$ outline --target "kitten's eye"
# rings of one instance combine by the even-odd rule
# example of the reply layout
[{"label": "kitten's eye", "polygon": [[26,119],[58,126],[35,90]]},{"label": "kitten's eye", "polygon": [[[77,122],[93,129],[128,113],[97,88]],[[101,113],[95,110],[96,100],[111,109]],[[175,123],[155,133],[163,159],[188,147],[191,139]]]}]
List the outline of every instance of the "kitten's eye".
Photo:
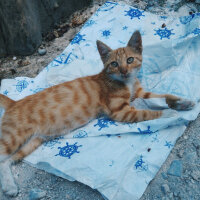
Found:
[{"label": "kitten's eye", "polygon": [[112,67],[117,67],[118,65],[119,64],[115,61],[111,62],[111,64]]},{"label": "kitten's eye", "polygon": [[134,58],[132,57],[130,57],[127,59],[127,63],[130,64],[134,61]]}]

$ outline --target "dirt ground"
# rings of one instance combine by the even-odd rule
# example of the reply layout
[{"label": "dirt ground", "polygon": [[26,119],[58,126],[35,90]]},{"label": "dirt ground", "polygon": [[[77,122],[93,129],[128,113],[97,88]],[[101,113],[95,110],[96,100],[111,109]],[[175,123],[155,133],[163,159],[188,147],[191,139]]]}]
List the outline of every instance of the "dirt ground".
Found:
[{"label": "dirt ground", "polygon": [[[195,121],[190,124],[184,134],[178,141],[164,164],[154,179],[149,185],[141,199],[141,200],[172,199],[200,200],[200,153],[200,116]],[[0,59],[0,79],[11,78],[21,76],[34,77],[49,63],[66,48],[77,32],[79,31],[86,19],[87,19],[106,1],[94,0],[93,4],[88,8],[75,14],[70,19],[56,27],[52,34],[54,34],[53,39],[49,36],[45,37],[40,48],[46,49],[46,54],[42,56],[36,51],[32,56],[12,56]],[[80,183],[66,180],[32,167],[24,162],[21,162],[12,167],[16,181],[20,189],[19,196],[11,198],[3,195],[0,189],[0,200],[7,200],[11,199],[16,200],[21,200],[34,199],[32,193],[36,189],[40,189],[38,198],[55,200],[104,200],[100,193]],[[175,0],[161,1],[156,1],[123,0],[127,3],[138,8],[159,14],[169,14],[170,12],[174,13],[175,11],[182,12],[186,15],[190,12],[196,12],[200,7],[194,0],[193,3],[186,3],[186,1]],[[167,172],[174,160],[178,160],[183,166],[183,171],[181,177],[168,175]],[[63,26],[69,27],[67,31],[60,38],[58,29]]]}]

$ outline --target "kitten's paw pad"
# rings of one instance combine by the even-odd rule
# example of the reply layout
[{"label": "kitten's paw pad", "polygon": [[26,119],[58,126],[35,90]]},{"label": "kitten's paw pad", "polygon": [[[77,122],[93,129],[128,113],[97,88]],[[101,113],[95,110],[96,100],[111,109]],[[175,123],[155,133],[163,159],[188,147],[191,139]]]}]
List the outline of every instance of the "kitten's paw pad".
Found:
[{"label": "kitten's paw pad", "polygon": [[169,101],[168,104],[170,108],[177,110],[189,110],[193,109],[193,108],[195,105],[196,104],[192,101],[184,99],[179,99],[181,100],[173,101]]},{"label": "kitten's paw pad", "polygon": [[7,185],[1,189],[3,190],[3,191],[7,196],[14,197],[18,195],[18,187],[15,185]]},{"label": "kitten's paw pad", "polygon": [[178,112],[174,110],[166,109],[167,110],[163,110],[162,113],[161,118],[167,118],[174,117],[178,115]]}]

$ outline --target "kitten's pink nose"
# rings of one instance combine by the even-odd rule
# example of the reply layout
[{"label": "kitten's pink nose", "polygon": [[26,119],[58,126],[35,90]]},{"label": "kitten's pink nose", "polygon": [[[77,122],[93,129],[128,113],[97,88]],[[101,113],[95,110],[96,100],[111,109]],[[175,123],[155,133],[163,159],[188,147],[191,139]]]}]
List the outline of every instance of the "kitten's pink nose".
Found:
[{"label": "kitten's pink nose", "polygon": [[124,68],[120,68],[120,73],[126,75],[128,71],[126,71],[128,70]]}]

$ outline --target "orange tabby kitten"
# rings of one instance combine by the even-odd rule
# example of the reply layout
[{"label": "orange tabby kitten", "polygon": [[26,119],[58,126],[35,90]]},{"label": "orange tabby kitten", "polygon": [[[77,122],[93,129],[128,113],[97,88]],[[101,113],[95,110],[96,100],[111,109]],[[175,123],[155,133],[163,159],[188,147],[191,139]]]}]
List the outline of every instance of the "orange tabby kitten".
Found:
[{"label": "orange tabby kitten", "polygon": [[20,160],[29,154],[41,144],[45,138],[51,136],[52,138],[62,133],[66,133],[85,124],[90,120],[96,118],[98,114],[103,113],[107,115],[114,120],[121,122],[137,122],[159,118],[163,115],[162,111],[142,110],[138,110],[130,106],[130,100],[137,98],[152,98],[161,97],[166,98],[167,105],[174,109],[191,109],[193,105],[192,101],[187,101],[175,96],[166,94],[164,95],[154,94],[150,92],[145,92],[142,88],[137,78],[137,74],[140,69],[142,62],[142,41],[140,33],[136,30],[130,39],[126,47],[113,50],[102,42],[97,41],[97,46],[105,68],[99,74],[85,77],[51,87],[43,91],[18,101],[14,101],[0,94],[0,105],[5,108],[5,113],[2,119],[1,129],[2,135],[0,139],[0,169],[2,188],[5,193],[9,195],[16,195],[18,191],[13,179],[9,166],[12,161]]}]

